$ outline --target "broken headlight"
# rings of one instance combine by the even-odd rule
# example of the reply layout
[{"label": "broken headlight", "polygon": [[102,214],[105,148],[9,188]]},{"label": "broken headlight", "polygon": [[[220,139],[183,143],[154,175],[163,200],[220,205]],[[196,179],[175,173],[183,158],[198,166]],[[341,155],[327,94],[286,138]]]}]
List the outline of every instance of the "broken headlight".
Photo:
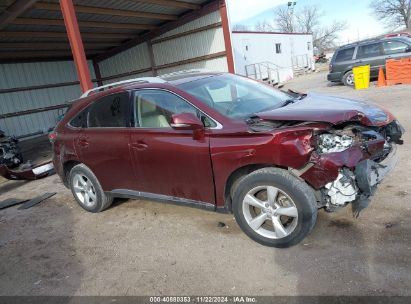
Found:
[{"label": "broken headlight", "polygon": [[326,153],[341,152],[351,147],[353,142],[353,138],[351,136],[345,135],[326,134],[322,134],[318,136],[318,152],[321,153]]}]

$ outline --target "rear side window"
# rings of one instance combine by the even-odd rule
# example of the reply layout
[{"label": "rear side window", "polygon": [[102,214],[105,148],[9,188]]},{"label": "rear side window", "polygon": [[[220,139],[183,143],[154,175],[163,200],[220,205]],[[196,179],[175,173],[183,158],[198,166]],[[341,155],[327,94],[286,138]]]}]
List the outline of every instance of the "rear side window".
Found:
[{"label": "rear side window", "polygon": [[374,44],[370,44],[359,46],[357,54],[357,59],[374,57],[381,56],[382,54],[381,43],[372,43]]},{"label": "rear side window", "polygon": [[386,41],[388,42],[384,42],[383,45],[384,53],[388,55],[392,54],[405,53],[408,46],[408,45],[402,42],[396,41]]},{"label": "rear side window", "polygon": [[339,50],[337,55],[335,59],[335,62],[339,62],[351,60],[352,58],[354,53],[355,47],[351,47],[353,48],[350,48]]},{"label": "rear side window", "polygon": [[124,128],[128,126],[128,120],[130,115],[129,98],[129,93],[121,93],[119,94],[115,94],[103,97],[92,105],[89,110],[88,119],[88,127],[93,128]]},{"label": "rear side window", "polygon": [[86,127],[86,124],[87,110],[83,110],[83,111],[72,119],[69,123],[69,125],[75,128],[82,128]]}]

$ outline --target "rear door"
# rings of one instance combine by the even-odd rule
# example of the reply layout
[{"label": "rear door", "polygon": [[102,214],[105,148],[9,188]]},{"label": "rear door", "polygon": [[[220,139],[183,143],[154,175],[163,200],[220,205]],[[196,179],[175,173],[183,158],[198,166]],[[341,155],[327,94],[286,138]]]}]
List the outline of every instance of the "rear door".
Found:
[{"label": "rear door", "polygon": [[370,43],[359,46],[357,51],[356,58],[356,66],[370,65],[370,76],[373,78],[378,77],[378,72],[380,67],[384,67],[385,63],[385,56],[382,49],[382,42],[373,42],[375,43]]},{"label": "rear door", "polygon": [[115,94],[109,95],[102,98],[89,107],[87,117],[87,128],[82,129],[79,136],[76,140],[76,146],[82,162],[88,166],[96,176],[105,191],[110,191],[114,189],[133,189],[135,186],[135,179],[129,147],[130,125],[130,119],[131,115],[129,92]]},{"label": "rear door", "polygon": [[209,147],[209,138],[207,134],[202,139],[193,139],[193,131],[175,130],[169,125],[172,114],[191,113],[198,115],[199,111],[186,101],[178,96],[168,91],[154,89],[136,90],[133,101],[135,125],[131,132],[130,145],[134,159],[133,163],[137,178],[137,187],[138,191],[175,197],[215,204],[213,175]]},{"label": "rear door", "polygon": [[[352,69],[353,65],[353,59],[355,48],[355,46],[352,46],[352,47],[341,49],[335,54],[335,58],[332,61],[332,72],[337,72],[344,73],[347,71]],[[342,77],[343,73],[341,76]]]}]

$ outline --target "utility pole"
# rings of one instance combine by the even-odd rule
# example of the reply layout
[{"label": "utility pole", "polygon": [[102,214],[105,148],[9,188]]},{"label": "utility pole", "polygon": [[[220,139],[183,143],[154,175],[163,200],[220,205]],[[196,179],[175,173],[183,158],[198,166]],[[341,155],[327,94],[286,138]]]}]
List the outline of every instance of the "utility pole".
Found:
[{"label": "utility pole", "polygon": [[288,11],[290,23],[290,31],[291,33],[294,32],[294,9],[297,2],[293,1],[289,1],[291,2],[288,2]]},{"label": "utility pole", "polygon": [[[290,32],[293,33],[294,31],[294,8],[296,4],[296,2],[295,1],[291,1],[289,2],[288,3],[288,10],[290,26]],[[292,36],[290,34],[289,40],[290,38],[291,58],[291,64],[293,68],[294,66],[294,40]],[[295,65],[298,65],[298,61],[297,64]]]}]

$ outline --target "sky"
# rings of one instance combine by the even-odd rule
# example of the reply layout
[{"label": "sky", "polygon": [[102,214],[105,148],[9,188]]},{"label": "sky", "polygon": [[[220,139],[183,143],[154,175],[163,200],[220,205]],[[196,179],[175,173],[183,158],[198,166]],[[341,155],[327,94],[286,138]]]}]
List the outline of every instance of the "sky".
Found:
[{"label": "sky", "polygon": [[[387,30],[375,17],[369,5],[372,0],[296,0],[297,3],[295,9],[308,5],[318,5],[324,14],[321,20],[322,24],[328,24],[335,20],[345,20],[348,26],[346,30],[340,34],[340,43],[345,43],[355,41],[359,39],[366,39],[386,32]],[[273,9],[279,5],[287,5],[288,0],[227,0],[231,24],[248,23],[252,26],[259,20],[264,19],[273,19]]]}]

